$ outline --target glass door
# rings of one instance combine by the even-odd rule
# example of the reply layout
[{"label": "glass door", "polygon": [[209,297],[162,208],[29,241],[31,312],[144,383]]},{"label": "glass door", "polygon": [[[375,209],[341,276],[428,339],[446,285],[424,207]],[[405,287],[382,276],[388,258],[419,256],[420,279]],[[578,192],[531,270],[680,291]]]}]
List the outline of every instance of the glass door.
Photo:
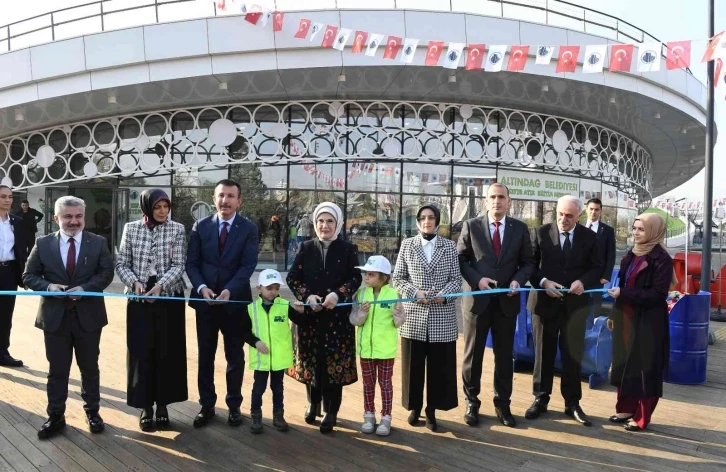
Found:
[{"label": "glass door", "polygon": [[[113,230],[114,239],[112,243],[112,249],[117,248],[120,243],[124,227],[129,220],[129,203],[130,193],[128,188],[116,188],[114,191],[114,200],[113,205],[114,209]],[[115,253],[113,249],[111,253]]]},{"label": "glass door", "polygon": [[45,194],[44,218],[45,226],[45,234],[47,235],[58,231],[59,227],[54,219],[54,209],[55,201],[62,196],[69,195],[69,188],[50,187],[46,187]]}]

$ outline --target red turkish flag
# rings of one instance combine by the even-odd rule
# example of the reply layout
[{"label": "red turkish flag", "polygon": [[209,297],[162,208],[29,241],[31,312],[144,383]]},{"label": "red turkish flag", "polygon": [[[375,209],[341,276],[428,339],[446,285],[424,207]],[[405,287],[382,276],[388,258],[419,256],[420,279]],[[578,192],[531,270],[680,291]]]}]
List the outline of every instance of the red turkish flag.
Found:
[{"label": "red turkish flag", "polygon": [[509,58],[506,71],[522,71],[526,64],[528,56],[529,46],[515,46],[513,45],[510,51]]},{"label": "red turkish flag", "polygon": [[726,31],[722,31],[714,36],[710,41],[701,62],[707,62],[713,60],[717,57],[719,57],[715,55],[718,54],[718,50],[722,48],[721,42],[726,40],[724,38],[726,34]]},{"label": "red turkish flag", "polygon": [[335,41],[337,35],[338,27],[327,25],[324,34],[321,46],[324,48],[332,48]]},{"label": "red turkish flag", "polygon": [[631,71],[632,62],[634,47],[632,44],[624,44],[622,45],[613,45],[611,48],[609,71],[613,72],[618,71],[627,72]]},{"label": "red turkish flag", "polygon": [[393,36],[388,36],[386,46],[385,52],[383,58],[386,59],[395,59],[402,45],[402,38]]},{"label": "red turkish flag", "polygon": [[484,44],[469,44],[467,47],[467,56],[465,70],[478,70],[482,69],[483,59],[484,61],[486,45]]},{"label": "red turkish flag", "polygon": [[299,25],[298,29],[294,37],[298,39],[304,39],[307,37],[309,30],[311,26],[311,20],[307,19],[301,19]]},{"label": "red turkish flag", "polygon": [[355,33],[354,40],[351,53],[356,54],[363,52],[367,44],[368,32],[362,31],[356,31]]},{"label": "red turkish flag", "polygon": [[715,60],[714,84],[714,88],[718,87],[720,81],[723,68],[723,60],[719,58]]},{"label": "red turkish flag", "polygon": [[568,72],[575,72],[576,69],[580,46],[560,46],[559,51],[559,56],[556,71],[557,73]]},{"label": "red turkish flag", "polygon": [[217,0],[216,5],[218,9],[222,11],[227,11],[226,0]]},{"label": "red turkish flag", "polygon": [[444,48],[444,42],[433,41],[429,41],[426,55],[425,64],[427,66],[436,66],[440,58]]},{"label": "red turkish flag", "polygon": [[273,30],[274,32],[278,32],[282,31],[284,18],[284,14],[285,13],[277,11],[273,13]]},{"label": "red turkish flag", "polygon": [[691,61],[691,41],[679,41],[675,42],[667,42],[667,49],[666,66],[667,70],[672,70],[682,68],[689,68]]}]

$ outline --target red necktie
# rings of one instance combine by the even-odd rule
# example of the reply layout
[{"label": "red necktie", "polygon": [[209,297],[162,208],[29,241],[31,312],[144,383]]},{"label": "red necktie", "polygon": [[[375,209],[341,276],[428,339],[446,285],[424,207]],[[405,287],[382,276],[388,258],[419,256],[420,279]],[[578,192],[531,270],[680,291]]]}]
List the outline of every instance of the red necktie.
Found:
[{"label": "red necktie", "polygon": [[69,280],[73,277],[75,271],[76,263],[76,251],[75,242],[74,238],[69,238],[69,247],[67,255],[66,270]]},{"label": "red necktie", "polygon": [[494,230],[492,243],[496,259],[499,258],[501,249],[501,238],[499,228],[501,224],[500,222],[494,222],[495,230]]},{"label": "red necktie", "polygon": [[223,226],[219,236],[219,250],[220,254],[222,253],[227,239],[228,233],[228,224],[227,222],[223,222]]}]

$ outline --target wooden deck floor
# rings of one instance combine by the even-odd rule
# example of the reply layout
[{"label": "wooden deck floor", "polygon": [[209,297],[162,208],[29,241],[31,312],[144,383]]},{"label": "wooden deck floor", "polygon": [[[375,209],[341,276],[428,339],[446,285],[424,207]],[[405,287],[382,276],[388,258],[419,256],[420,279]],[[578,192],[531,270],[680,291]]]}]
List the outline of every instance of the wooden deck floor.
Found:
[{"label": "wooden deck floor", "polygon": [[[581,427],[562,414],[563,402],[557,395],[553,396],[550,413],[535,421],[526,421],[522,415],[532,399],[530,373],[516,374],[512,409],[520,424],[516,429],[504,428],[494,418],[493,407],[484,395],[483,422],[474,429],[463,424],[464,400],[460,393],[460,408],[439,414],[439,433],[408,425],[399,399],[400,390],[395,391],[393,433],[386,439],[358,433],[362,412],[362,388],[360,383],[346,388],[337,431],[328,437],[320,434],[317,427],[304,424],[302,416],[306,403],[303,385],[286,378],[286,415],[292,430],[282,434],[271,428],[271,401],[269,390],[264,399],[265,433],[256,437],[249,433],[249,419],[239,429],[226,425],[226,409],[221,399],[217,409],[218,415],[211,425],[198,431],[190,425],[198,410],[196,384],[196,337],[193,310],[187,310],[187,336],[190,400],[170,407],[173,431],[146,433],[138,431],[138,412],[125,403],[125,302],[120,299],[107,299],[111,324],[103,330],[101,350],[102,415],[108,425],[104,434],[92,435],[87,431],[81,406],[79,372],[73,367],[67,414],[68,428],[50,441],[40,442],[35,434],[45,419],[47,365],[41,331],[32,327],[38,300],[32,297],[19,297],[14,319],[11,354],[27,363],[23,369],[0,368],[0,470],[97,471],[297,470],[301,471],[406,470],[422,471],[551,470],[726,471],[726,324],[714,324],[720,341],[709,352],[709,382],[703,386],[666,385],[665,398],[659,403],[650,431],[630,434],[606,420],[613,413],[615,393],[609,386],[590,391],[584,382],[583,409],[595,420],[592,428]],[[491,393],[492,353],[487,349],[482,391]],[[220,343],[216,374],[218,387],[224,388],[224,358]],[[245,372],[243,413],[248,414],[251,376]],[[393,378],[396,390],[400,386],[400,374],[397,367]],[[459,340],[458,351],[461,362],[464,341]]]}]

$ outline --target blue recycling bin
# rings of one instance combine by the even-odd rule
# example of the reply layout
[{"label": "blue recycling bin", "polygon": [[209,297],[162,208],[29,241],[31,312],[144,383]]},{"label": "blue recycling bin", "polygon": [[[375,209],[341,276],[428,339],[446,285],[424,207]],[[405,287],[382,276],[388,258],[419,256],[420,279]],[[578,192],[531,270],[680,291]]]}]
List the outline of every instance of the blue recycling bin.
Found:
[{"label": "blue recycling bin", "polygon": [[665,375],[665,381],[673,384],[696,385],[705,383],[707,379],[707,356],[711,293],[700,290],[699,294],[685,295],[672,307],[669,318],[670,342],[669,368]]}]

